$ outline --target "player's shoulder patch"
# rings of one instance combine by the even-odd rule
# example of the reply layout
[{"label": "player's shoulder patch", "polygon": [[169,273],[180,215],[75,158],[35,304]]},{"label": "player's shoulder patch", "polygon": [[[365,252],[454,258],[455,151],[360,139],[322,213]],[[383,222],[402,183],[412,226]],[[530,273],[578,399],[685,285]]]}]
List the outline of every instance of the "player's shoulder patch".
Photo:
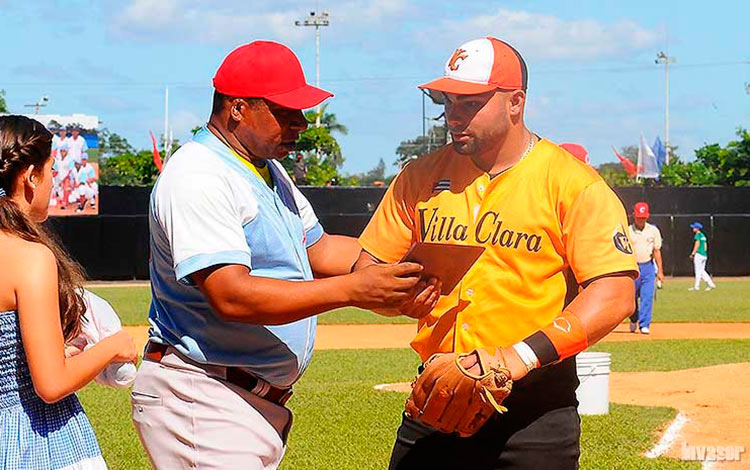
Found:
[{"label": "player's shoulder patch", "polygon": [[614,228],[612,237],[615,248],[619,251],[623,253],[628,255],[632,255],[633,253],[632,247],[626,231],[622,224],[620,224]]}]

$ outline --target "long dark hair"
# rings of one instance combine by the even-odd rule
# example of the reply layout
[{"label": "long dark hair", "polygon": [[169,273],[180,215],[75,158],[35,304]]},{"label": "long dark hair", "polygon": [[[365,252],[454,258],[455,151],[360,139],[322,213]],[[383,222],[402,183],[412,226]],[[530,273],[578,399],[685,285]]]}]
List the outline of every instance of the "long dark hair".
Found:
[{"label": "long dark hair", "polygon": [[80,266],[70,258],[53,236],[42,226],[28,217],[10,197],[15,191],[14,186],[19,175],[25,171],[32,165],[40,171],[51,157],[52,134],[38,121],[22,116],[0,116],[0,187],[8,196],[0,196],[0,230],[28,241],[43,244],[52,251],[57,263],[60,319],[66,343],[80,334],[82,317],[86,309],[83,293],[83,272]]}]

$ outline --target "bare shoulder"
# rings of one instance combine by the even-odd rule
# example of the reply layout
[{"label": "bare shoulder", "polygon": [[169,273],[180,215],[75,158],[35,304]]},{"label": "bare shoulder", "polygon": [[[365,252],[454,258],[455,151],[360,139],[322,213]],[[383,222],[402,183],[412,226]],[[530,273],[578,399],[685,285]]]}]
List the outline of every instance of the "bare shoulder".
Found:
[{"label": "bare shoulder", "polygon": [[37,274],[40,270],[44,270],[56,267],[56,262],[54,254],[49,248],[41,243],[25,240],[15,236],[1,234],[0,241],[4,249],[0,250],[0,258],[3,261],[4,271],[20,277]]}]

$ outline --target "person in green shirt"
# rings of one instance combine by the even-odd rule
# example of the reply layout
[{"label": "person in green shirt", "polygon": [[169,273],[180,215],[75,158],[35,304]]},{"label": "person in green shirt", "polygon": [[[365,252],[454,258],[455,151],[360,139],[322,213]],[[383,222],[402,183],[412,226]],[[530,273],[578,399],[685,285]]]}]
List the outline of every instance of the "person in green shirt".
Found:
[{"label": "person in green shirt", "polygon": [[694,234],[694,245],[690,257],[693,259],[695,275],[695,285],[688,290],[692,291],[696,291],[700,290],[700,285],[701,279],[707,283],[706,291],[710,291],[716,287],[705,267],[707,262],[707,238],[702,231],[703,225],[699,222],[693,222],[690,226]]}]

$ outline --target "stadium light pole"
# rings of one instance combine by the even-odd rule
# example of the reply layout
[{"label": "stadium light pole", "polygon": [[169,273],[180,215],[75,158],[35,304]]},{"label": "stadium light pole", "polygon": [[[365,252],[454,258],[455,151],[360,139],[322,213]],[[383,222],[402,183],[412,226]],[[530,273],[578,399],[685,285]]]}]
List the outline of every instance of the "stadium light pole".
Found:
[{"label": "stadium light pole", "polygon": [[46,107],[48,102],[49,102],[49,97],[47,96],[42,96],[36,103],[32,104],[25,104],[24,107],[33,107],[34,109],[34,115],[38,115],[41,107]]},{"label": "stadium light pole", "polygon": [[677,62],[674,57],[670,57],[667,53],[660,51],[657,55],[655,62],[657,64],[664,64],[665,68],[665,139],[666,163],[669,164],[670,160],[670,149],[669,144],[670,140],[669,129],[669,64]]},{"label": "stadium light pole", "polygon": [[[315,27],[316,66],[316,87],[320,87],[320,27],[326,27],[330,25],[329,17],[329,13],[325,11],[320,12],[319,1],[316,1],[316,10],[310,12],[309,17],[294,21],[296,26],[311,26]],[[320,111],[321,107],[317,104],[316,109],[316,127],[320,127],[321,121]]]}]

